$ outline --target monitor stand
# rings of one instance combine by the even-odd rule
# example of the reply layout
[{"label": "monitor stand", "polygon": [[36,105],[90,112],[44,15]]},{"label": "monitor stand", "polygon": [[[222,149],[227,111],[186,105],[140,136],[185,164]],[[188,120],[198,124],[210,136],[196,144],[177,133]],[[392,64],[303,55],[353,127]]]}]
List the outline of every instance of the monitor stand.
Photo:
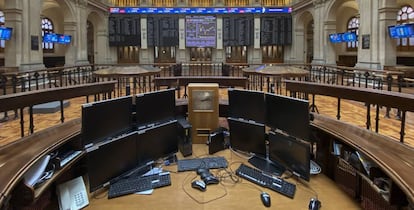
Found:
[{"label": "monitor stand", "polygon": [[271,159],[264,158],[257,156],[253,156],[247,161],[255,167],[263,171],[277,176],[281,176],[285,171],[287,169],[281,165],[270,160]]}]

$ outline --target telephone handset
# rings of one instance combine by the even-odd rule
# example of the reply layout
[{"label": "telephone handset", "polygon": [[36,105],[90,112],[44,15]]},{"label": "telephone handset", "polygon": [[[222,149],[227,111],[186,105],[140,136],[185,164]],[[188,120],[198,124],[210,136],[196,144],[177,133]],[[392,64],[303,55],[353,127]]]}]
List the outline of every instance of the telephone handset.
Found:
[{"label": "telephone handset", "polygon": [[86,189],[82,176],[81,176],[74,179],[64,183],[60,184],[57,189],[58,193],[59,201],[59,206],[60,210],[77,210],[83,208],[89,204],[88,196],[87,193]]}]

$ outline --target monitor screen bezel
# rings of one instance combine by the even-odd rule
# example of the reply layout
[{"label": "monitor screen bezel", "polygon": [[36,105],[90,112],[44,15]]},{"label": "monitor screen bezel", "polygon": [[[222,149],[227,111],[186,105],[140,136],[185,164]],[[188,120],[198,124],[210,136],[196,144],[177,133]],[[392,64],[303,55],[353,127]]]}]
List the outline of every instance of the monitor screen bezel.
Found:
[{"label": "monitor screen bezel", "polygon": [[136,148],[136,143],[138,135],[138,131],[134,131],[111,141],[105,142],[99,145],[95,146],[87,151],[88,179],[90,193],[107,186],[114,180],[118,178],[118,177],[134,168],[138,165],[137,153]]},{"label": "monitor screen bezel", "polygon": [[265,93],[266,113],[266,125],[272,129],[278,129],[291,135],[304,140],[309,141],[310,135],[310,122],[309,101],[301,99],[270,93]]},{"label": "monitor screen bezel", "polygon": [[[82,115],[81,138],[83,146],[86,148],[92,145],[111,138],[118,134],[122,133],[131,129],[132,127],[132,96],[125,96],[116,98],[105,100],[84,104],[82,106]],[[108,114],[113,114],[109,117]]]},{"label": "monitor screen bezel", "polygon": [[[142,165],[152,161],[155,161],[161,158],[167,157],[173,154],[178,152],[178,120],[173,120],[171,121],[160,124],[144,129],[138,131],[137,144],[136,143],[137,150],[137,154],[138,164]],[[160,138],[160,135],[166,135],[162,137],[170,137],[171,139]],[[169,131],[173,131],[173,133],[168,133]]]},{"label": "monitor screen bezel", "polygon": [[[286,167],[288,171],[292,172],[292,174],[306,181],[310,181],[310,171],[311,149],[311,145],[310,143],[279,132],[270,131],[268,136],[269,148],[269,159],[274,162],[276,162]],[[295,146],[294,152],[287,153],[284,155],[280,154],[276,154],[275,155],[276,151],[281,152],[288,152],[291,147]],[[300,157],[298,151],[300,149],[304,151],[303,157]],[[279,149],[278,147],[281,144],[275,145],[276,141],[281,142],[283,148]],[[300,165],[299,168],[303,167],[303,170],[297,170],[297,167],[293,167],[296,165]]]},{"label": "monitor screen bezel", "polygon": [[175,89],[171,88],[168,89],[138,94],[135,97],[135,126],[139,129],[147,127],[155,123],[161,122],[165,122],[176,118],[175,110],[176,106]]},{"label": "monitor screen bezel", "polygon": [[[230,136],[230,146],[232,149],[244,152],[247,152],[253,155],[261,157],[266,157],[266,140],[265,125],[263,124],[236,118],[228,117],[227,119],[229,128]],[[243,133],[239,135],[238,131],[243,131]]]},{"label": "monitor screen bezel", "polygon": [[237,118],[242,118],[242,119],[255,121],[255,122],[264,124],[266,117],[266,111],[265,96],[264,92],[249,90],[228,88],[228,117]]}]

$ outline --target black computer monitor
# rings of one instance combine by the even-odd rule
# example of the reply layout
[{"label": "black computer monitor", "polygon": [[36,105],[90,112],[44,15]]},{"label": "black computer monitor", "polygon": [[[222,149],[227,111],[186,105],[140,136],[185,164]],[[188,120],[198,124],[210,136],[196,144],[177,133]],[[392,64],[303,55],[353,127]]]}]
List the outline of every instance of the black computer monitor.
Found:
[{"label": "black computer monitor", "polygon": [[274,162],[278,163],[286,167],[286,169],[292,172],[292,174],[304,180],[309,181],[310,179],[310,154],[311,146],[309,142],[302,141],[290,136],[277,132],[270,131],[268,136],[269,144],[269,159]]},{"label": "black computer monitor", "polygon": [[230,135],[230,144],[231,148],[237,150],[250,153],[264,157],[266,156],[265,125],[263,124],[236,118],[228,117],[228,123]]},{"label": "black computer monitor", "polygon": [[137,149],[138,161],[140,165],[145,164],[148,162],[157,160],[160,158],[167,157],[177,152],[178,152],[178,127],[177,120],[173,120],[162,124],[158,124],[152,127],[144,129],[138,131],[139,134],[137,140]]},{"label": "black computer monitor", "polygon": [[128,134],[117,139],[106,142],[101,145],[97,144],[89,149],[87,154],[89,185],[91,193],[99,189],[108,185],[114,179],[115,179],[124,173],[136,167],[138,163],[137,159],[136,144],[138,133],[135,131]]},{"label": "black computer monitor", "polygon": [[95,143],[100,142],[113,137],[122,133],[130,130],[132,125],[132,100],[131,96],[122,97],[85,104],[82,105],[82,121],[81,136],[83,144],[85,148],[90,146]]},{"label": "black computer monitor", "polygon": [[139,94],[136,97],[135,103],[136,105],[136,124],[137,128],[144,127],[147,125],[156,123],[160,122],[164,122],[175,118],[175,89],[167,89],[158,91]]},{"label": "black computer monitor", "polygon": [[273,129],[278,129],[283,131],[292,136],[305,140],[309,140],[310,127],[309,122],[310,122],[309,111],[309,102],[305,100],[290,97],[268,93],[265,94],[266,110],[266,125]]},{"label": "black computer monitor", "polygon": [[263,92],[239,89],[234,89],[230,88],[228,91],[228,98],[229,104],[228,113],[228,117],[237,118],[241,118],[247,120],[252,120],[256,122],[264,124],[265,122],[265,114],[266,116],[265,109],[266,111],[265,102],[265,96]]}]

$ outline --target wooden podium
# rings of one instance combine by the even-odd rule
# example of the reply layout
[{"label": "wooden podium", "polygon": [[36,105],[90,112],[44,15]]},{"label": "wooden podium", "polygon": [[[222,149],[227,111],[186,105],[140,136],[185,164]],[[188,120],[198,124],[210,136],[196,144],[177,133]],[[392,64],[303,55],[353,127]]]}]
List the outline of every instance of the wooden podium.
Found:
[{"label": "wooden podium", "polygon": [[190,83],[188,86],[188,119],[192,126],[192,130],[191,132],[193,143],[200,144],[204,144],[207,142],[210,132],[217,128],[219,124],[219,87],[217,83]]}]

